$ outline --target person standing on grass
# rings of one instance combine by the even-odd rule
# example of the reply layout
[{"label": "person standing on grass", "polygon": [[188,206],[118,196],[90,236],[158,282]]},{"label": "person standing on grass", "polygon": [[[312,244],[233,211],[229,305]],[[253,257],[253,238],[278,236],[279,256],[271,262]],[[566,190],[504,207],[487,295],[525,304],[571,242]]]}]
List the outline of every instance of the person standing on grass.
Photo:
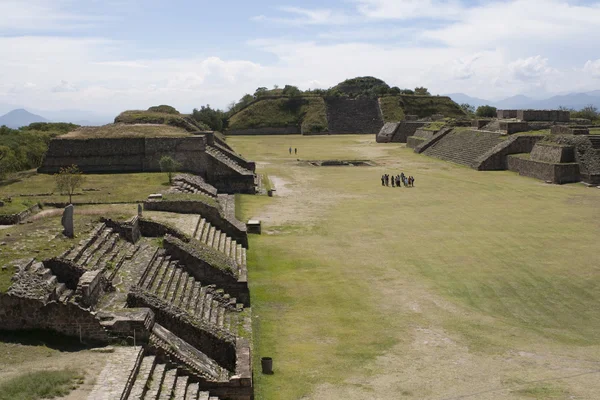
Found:
[{"label": "person standing on grass", "polygon": [[295,153],[297,156],[297,148],[294,148]]},{"label": "person standing on grass", "polygon": [[411,186],[414,187],[414,181],[415,181],[414,177],[411,176]]},{"label": "person standing on grass", "polygon": [[401,187],[401,182],[400,175],[397,175],[396,178],[396,185],[397,187]]},{"label": "person standing on grass", "polygon": [[383,174],[381,177],[381,182],[382,186],[385,186],[385,177]]},{"label": "person standing on grass", "polygon": [[391,178],[392,187],[395,187],[395,180],[393,176],[391,177],[392,179]]},{"label": "person standing on grass", "polygon": [[291,155],[292,149],[290,146],[289,151],[290,156]]}]

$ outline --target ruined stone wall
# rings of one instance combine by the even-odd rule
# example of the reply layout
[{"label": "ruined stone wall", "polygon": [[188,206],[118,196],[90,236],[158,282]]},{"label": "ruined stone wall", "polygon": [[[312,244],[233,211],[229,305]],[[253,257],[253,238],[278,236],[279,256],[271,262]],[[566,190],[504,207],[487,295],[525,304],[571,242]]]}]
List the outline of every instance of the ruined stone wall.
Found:
[{"label": "ruined stone wall", "polygon": [[127,302],[128,307],[149,307],[154,313],[155,321],[170,331],[214,360],[221,366],[231,371],[235,371],[236,365],[236,354],[235,339],[232,335],[225,331],[217,331],[215,327],[207,326],[201,321],[192,319],[187,313],[173,306],[161,299],[136,287],[135,287],[128,293]]},{"label": "ruined stone wall", "polygon": [[297,134],[301,134],[301,128],[298,126],[290,126],[286,127],[275,127],[255,128],[249,129],[229,130],[225,133],[228,135],[280,135]]},{"label": "ruined stone wall", "polygon": [[518,172],[521,175],[536,178],[547,182],[551,182],[557,184],[576,182],[580,181],[579,167],[577,163],[556,164],[533,160],[515,155],[508,156],[507,164],[510,171]]},{"label": "ruined stone wall", "polygon": [[503,131],[510,135],[511,134],[528,131],[530,128],[529,129],[529,124],[527,122],[507,121],[499,121],[499,130]]},{"label": "ruined stone wall", "polygon": [[232,217],[222,212],[217,208],[199,201],[184,200],[174,201],[148,201],[144,202],[144,210],[172,212],[186,214],[199,214],[211,224],[239,243],[246,248],[248,246],[247,229],[245,225],[236,220],[232,220]]},{"label": "ruined stone wall", "polygon": [[248,284],[247,280],[238,278],[238,265],[223,254],[209,247],[198,241],[194,241],[194,246],[185,243],[169,236],[165,236],[163,245],[168,254],[174,258],[180,260],[183,268],[197,280],[204,283],[213,284],[222,289],[247,307],[250,306],[250,300]]},{"label": "ruined stone wall", "polygon": [[42,173],[56,173],[60,168],[75,164],[85,173],[140,172],[160,172],[159,159],[165,155],[169,155],[182,164],[182,170],[201,174],[206,171],[206,164],[204,153],[206,145],[204,136],[193,136],[174,138],[167,137],[151,138],[130,138],[78,139],[56,138],[50,142],[48,151],[42,164],[38,171]]},{"label": "ruined stone wall", "polygon": [[239,165],[255,173],[256,167],[255,162],[249,161],[245,159],[236,153],[227,146],[223,146],[219,144],[215,144],[215,148],[216,147],[228,157],[233,160]]},{"label": "ruined stone wall", "polygon": [[14,214],[0,215],[0,225],[14,225],[24,220],[32,214],[39,211],[39,205],[36,204],[25,210],[19,213]]},{"label": "ruined stone wall", "polygon": [[531,160],[540,161],[550,163],[570,163],[575,162],[575,155],[573,146],[542,142],[537,142],[533,148],[530,155]]},{"label": "ruined stone wall", "polygon": [[557,135],[589,135],[589,128],[583,127],[564,125],[555,125],[551,127],[551,133]]},{"label": "ruined stone wall", "polygon": [[516,110],[497,110],[497,118],[500,119],[512,119],[517,118],[517,116],[518,110],[514,109]]},{"label": "ruined stone wall", "polygon": [[554,110],[517,110],[517,119],[524,121],[540,121],[563,122],[570,122],[570,111]]},{"label": "ruined stone wall", "polygon": [[545,137],[538,135],[523,135],[521,136],[514,136],[502,142],[475,160],[474,168],[478,170],[506,170],[508,167],[507,160],[507,156],[511,154],[527,153],[531,152],[535,144]]},{"label": "ruined stone wall", "polygon": [[80,335],[86,341],[105,343],[109,341],[109,336],[96,317],[86,310],[73,303],[66,303],[50,302],[45,304],[38,300],[19,297],[7,294],[0,294],[0,330],[8,331],[31,330],[37,329],[53,331],[79,340]]},{"label": "ruined stone wall", "polygon": [[331,134],[377,134],[384,124],[379,105],[378,99],[361,98],[357,99],[339,98],[327,98],[326,103],[328,126],[328,132]]},{"label": "ruined stone wall", "polygon": [[206,158],[207,172],[202,176],[221,193],[234,193],[255,194],[255,174],[242,174],[233,166],[223,162],[217,158],[205,153]]},{"label": "ruined stone wall", "polygon": [[399,125],[395,132],[391,141],[397,143],[407,143],[408,137],[413,136],[419,128],[427,125],[427,122],[407,121],[402,121]]},{"label": "ruined stone wall", "polygon": [[44,267],[45,267],[51,270],[53,275],[56,275],[58,281],[64,283],[70,290],[76,290],[79,281],[81,277],[86,271],[84,268],[70,261],[59,258],[54,258],[43,261]]}]

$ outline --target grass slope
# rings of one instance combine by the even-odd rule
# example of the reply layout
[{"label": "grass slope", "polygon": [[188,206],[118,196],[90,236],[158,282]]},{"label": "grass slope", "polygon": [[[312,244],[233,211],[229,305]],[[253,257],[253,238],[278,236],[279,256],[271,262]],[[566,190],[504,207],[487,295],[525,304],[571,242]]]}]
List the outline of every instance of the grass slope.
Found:
[{"label": "grass slope", "polygon": [[434,114],[441,114],[447,117],[464,117],[465,114],[457,103],[453,102],[449,97],[441,96],[428,96],[406,95],[399,95],[399,103],[406,115],[418,115],[420,118],[430,116]]},{"label": "grass slope", "polygon": [[324,100],[319,97],[308,97],[304,98],[285,98],[267,99],[256,102],[237,113],[232,116],[229,121],[229,129],[236,130],[271,127],[301,126],[304,131],[311,132],[321,132],[327,130],[326,110]]},{"label": "grass slope", "polygon": [[404,111],[400,105],[398,96],[386,96],[379,99],[380,106],[384,122],[396,122],[401,121],[405,119]]},{"label": "grass slope", "polygon": [[[242,221],[253,216],[263,220],[263,235],[250,237],[249,268],[255,332],[255,365],[260,366],[260,356],[273,356],[275,375],[256,374],[256,399],[340,398],[353,399],[442,398],[518,399],[552,394],[550,398],[594,398],[600,387],[595,371],[600,360],[600,268],[597,262],[597,247],[600,191],[578,185],[552,186],[508,172],[479,172],[412,153],[402,145],[373,143],[373,138],[333,137],[299,137],[293,141],[303,159],[372,159],[379,167],[309,167],[287,154],[289,137],[231,137],[232,146],[260,164],[259,173],[270,175],[279,196],[238,196]],[[382,188],[380,174],[403,172],[416,177],[416,188]],[[531,383],[543,379],[550,381],[545,385]]]},{"label": "grass slope", "polygon": [[122,113],[115,118],[115,124],[119,123],[128,124],[162,124],[184,129],[189,132],[200,131],[210,131],[211,129],[203,123],[195,121],[188,115],[176,114],[152,111],[134,110],[130,110]]},{"label": "grass slope", "polygon": [[76,388],[78,384],[82,383],[82,377],[78,372],[70,370],[58,370],[56,371],[40,371],[23,374],[4,383],[0,384],[0,400],[34,400],[48,398],[61,397],[66,395],[72,390]]}]

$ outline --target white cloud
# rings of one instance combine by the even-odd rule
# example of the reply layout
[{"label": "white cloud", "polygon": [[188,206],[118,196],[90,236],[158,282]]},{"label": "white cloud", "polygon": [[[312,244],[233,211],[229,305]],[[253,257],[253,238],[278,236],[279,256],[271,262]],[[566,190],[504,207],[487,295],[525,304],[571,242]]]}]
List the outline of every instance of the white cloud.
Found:
[{"label": "white cloud", "polygon": [[99,16],[80,14],[62,11],[60,7],[68,5],[68,0],[2,0],[0,3],[0,15],[4,16],[0,20],[0,31],[6,31],[12,33],[19,31],[32,31],[53,30],[62,31],[75,29],[85,27],[115,18],[104,16]]},{"label": "white cloud", "polygon": [[510,72],[512,77],[518,80],[525,81],[529,81],[547,77],[558,72],[557,70],[548,66],[548,59],[539,55],[535,56],[516,60],[508,64],[508,69]]},{"label": "white cloud", "polygon": [[61,80],[60,84],[52,88],[51,91],[55,93],[72,92],[77,92],[78,90],[74,85],[65,80]]},{"label": "white cloud", "polygon": [[297,7],[279,7],[278,10],[283,12],[286,14],[290,14],[293,16],[279,17],[270,17],[263,15],[258,15],[251,18],[252,21],[259,22],[266,21],[280,24],[300,26],[303,25],[345,25],[357,20],[338,10],[326,9],[309,9]]},{"label": "white cloud", "polygon": [[594,61],[588,60],[584,65],[582,71],[587,74],[591,75],[593,78],[600,79],[600,59],[598,59]]},{"label": "white cloud", "polygon": [[364,15],[370,18],[385,19],[399,19],[404,20],[418,18],[427,18],[449,20],[453,20],[459,18],[464,9],[460,1],[446,0],[355,0],[359,12]]}]

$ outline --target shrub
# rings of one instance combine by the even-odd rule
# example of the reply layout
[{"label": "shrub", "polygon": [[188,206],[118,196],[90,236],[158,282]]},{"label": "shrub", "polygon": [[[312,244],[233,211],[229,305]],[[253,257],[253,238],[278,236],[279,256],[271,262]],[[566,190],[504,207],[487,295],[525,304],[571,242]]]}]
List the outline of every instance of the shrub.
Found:
[{"label": "shrub", "polygon": [[497,116],[497,108],[492,106],[486,105],[482,106],[479,106],[476,111],[476,116],[481,117],[492,118]]},{"label": "shrub", "polygon": [[158,106],[154,106],[149,108],[148,111],[154,112],[158,112],[162,113],[179,115],[180,114],[174,107],[167,105],[160,105]]},{"label": "shrub", "polygon": [[68,167],[64,167],[60,169],[59,173],[55,174],[55,180],[58,191],[62,194],[67,194],[69,197],[69,203],[72,204],[72,196],[77,189],[81,187],[85,179],[82,173],[75,164]]},{"label": "shrub", "polygon": [[181,168],[181,164],[172,158],[172,157],[165,155],[166,156],[162,156],[159,162],[160,166],[162,172],[166,172],[168,176],[169,184],[172,184],[172,178],[174,173],[180,168]]}]

